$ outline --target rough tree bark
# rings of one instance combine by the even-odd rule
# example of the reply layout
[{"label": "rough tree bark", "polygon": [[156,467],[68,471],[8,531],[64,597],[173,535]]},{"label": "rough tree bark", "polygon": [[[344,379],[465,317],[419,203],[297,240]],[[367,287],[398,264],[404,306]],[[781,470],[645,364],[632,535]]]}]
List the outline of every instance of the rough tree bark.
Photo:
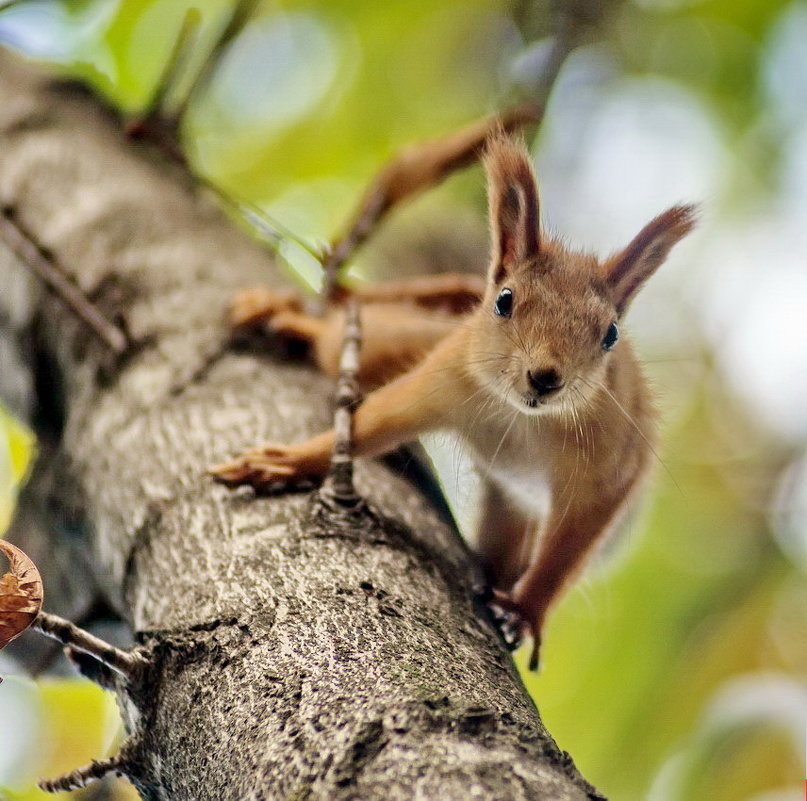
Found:
[{"label": "rough tree bark", "polygon": [[303,493],[257,498],[215,485],[202,474],[205,468],[258,441],[295,441],[328,424],[331,384],[309,367],[229,348],[221,312],[234,289],[260,282],[284,283],[270,256],[222,214],[210,195],[147,146],[127,141],[119,118],[85,90],[48,76],[4,52],[0,56],[0,197],[3,213],[51,255],[109,318],[124,327],[134,345],[117,358],[0,242],[0,387],[7,402],[36,428],[42,441],[40,458],[16,523],[16,540],[48,530],[48,545],[34,548],[45,579],[45,608],[73,611],[84,608],[95,585],[130,624],[150,663],[140,680],[127,685],[87,661],[84,669],[116,690],[130,739],[123,768],[146,799],[557,799],[600,798],[548,735],[501,641],[476,597],[474,568],[450,521],[419,481],[377,461],[357,465],[357,483],[372,512],[331,518],[311,514],[311,498]]}]

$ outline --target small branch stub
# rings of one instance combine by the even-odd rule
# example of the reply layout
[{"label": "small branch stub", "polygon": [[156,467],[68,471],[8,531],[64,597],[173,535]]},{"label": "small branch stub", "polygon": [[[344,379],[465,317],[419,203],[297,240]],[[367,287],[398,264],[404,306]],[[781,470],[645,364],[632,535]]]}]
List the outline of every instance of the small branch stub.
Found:
[{"label": "small branch stub", "polygon": [[34,629],[52,638],[77,651],[90,655],[106,666],[124,677],[131,683],[138,679],[142,671],[148,663],[146,659],[138,654],[119,649],[65,619],[53,614],[41,611],[32,624]]},{"label": "small branch stub", "polygon": [[93,761],[89,764],[61,776],[51,779],[40,779],[37,784],[40,789],[49,793],[66,792],[83,788],[93,781],[101,780],[108,775],[125,775],[125,763],[123,758],[119,755],[110,759]]},{"label": "small branch stub", "polygon": [[359,401],[360,395],[358,376],[361,342],[361,328],[359,304],[355,297],[351,297],[346,304],[345,313],[345,326],[340,363],[340,371],[336,392],[336,408],[334,416],[335,441],[329,472],[319,494],[326,500],[332,500],[344,507],[356,507],[362,500],[356,492],[353,479],[352,430],[354,410]]},{"label": "small branch stub", "polygon": [[128,344],[126,335],[102,315],[96,307],[66,275],[63,270],[53,259],[48,257],[36,243],[13,218],[10,210],[5,208],[0,216],[0,236],[19,257],[93,332],[99,339],[117,355],[123,354]]}]

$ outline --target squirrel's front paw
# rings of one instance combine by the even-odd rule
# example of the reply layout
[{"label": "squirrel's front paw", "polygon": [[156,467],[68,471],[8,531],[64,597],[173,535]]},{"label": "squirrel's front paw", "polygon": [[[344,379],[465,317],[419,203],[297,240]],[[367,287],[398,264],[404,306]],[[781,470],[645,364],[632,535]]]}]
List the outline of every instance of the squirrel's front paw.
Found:
[{"label": "squirrel's front paw", "polygon": [[294,292],[279,292],[270,290],[264,287],[255,287],[239,291],[234,296],[230,304],[228,316],[231,326],[237,329],[252,328],[269,321],[274,316],[280,312],[289,311],[298,311],[300,307],[299,299]]},{"label": "squirrel's front paw", "polygon": [[213,466],[207,471],[214,479],[231,487],[247,485],[259,490],[265,490],[280,485],[297,484],[318,479],[322,473],[321,467],[310,463],[296,446],[270,445],[265,446],[247,451],[229,461]]}]

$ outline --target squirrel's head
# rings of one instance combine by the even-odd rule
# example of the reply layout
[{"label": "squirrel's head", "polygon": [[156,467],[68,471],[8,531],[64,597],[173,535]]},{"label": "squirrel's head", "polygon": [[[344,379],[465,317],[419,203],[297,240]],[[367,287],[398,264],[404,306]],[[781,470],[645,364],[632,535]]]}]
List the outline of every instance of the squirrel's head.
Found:
[{"label": "squirrel's head", "polygon": [[501,134],[491,140],[484,160],[487,172],[492,251],[486,292],[471,329],[473,340],[467,368],[495,394],[525,413],[562,412],[586,402],[604,381],[610,354],[618,350],[621,320],[632,298],[667,256],[671,248],[694,227],[696,209],[692,206],[675,206],[648,223],[625,249],[604,261],[569,249],[540,230],[537,186],[526,146]]}]

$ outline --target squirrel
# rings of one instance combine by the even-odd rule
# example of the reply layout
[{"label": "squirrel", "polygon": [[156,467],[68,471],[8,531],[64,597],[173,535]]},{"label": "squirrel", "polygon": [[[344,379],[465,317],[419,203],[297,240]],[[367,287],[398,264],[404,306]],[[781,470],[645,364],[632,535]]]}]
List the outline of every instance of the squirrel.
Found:
[{"label": "squirrel", "polygon": [[[541,635],[548,610],[595,543],[616,525],[646,472],[654,452],[655,414],[641,366],[621,328],[627,308],[639,289],[695,224],[695,206],[675,205],[648,223],[623,250],[604,260],[570,249],[540,228],[538,188],[525,144],[500,134],[490,138],[484,157],[487,180],[492,249],[487,277],[459,274],[429,276],[358,289],[364,338],[358,378],[364,390],[371,390],[354,414],[353,451],[359,458],[380,455],[431,430],[451,430],[465,442],[483,481],[476,550],[491,581],[495,603],[515,617],[518,632],[533,635],[530,669],[537,667]],[[298,297],[248,289],[233,302],[232,321],[239,326],[267,325],[279,334],[310,343],[319,366],[337,376],[344,314],[337,305],[323,319],[305,315]],[[335,438],[332,429],[297,445],[265,445],[211,469],[212,476],[229,485],[250,484],[258,488],[325,476]]]}]

